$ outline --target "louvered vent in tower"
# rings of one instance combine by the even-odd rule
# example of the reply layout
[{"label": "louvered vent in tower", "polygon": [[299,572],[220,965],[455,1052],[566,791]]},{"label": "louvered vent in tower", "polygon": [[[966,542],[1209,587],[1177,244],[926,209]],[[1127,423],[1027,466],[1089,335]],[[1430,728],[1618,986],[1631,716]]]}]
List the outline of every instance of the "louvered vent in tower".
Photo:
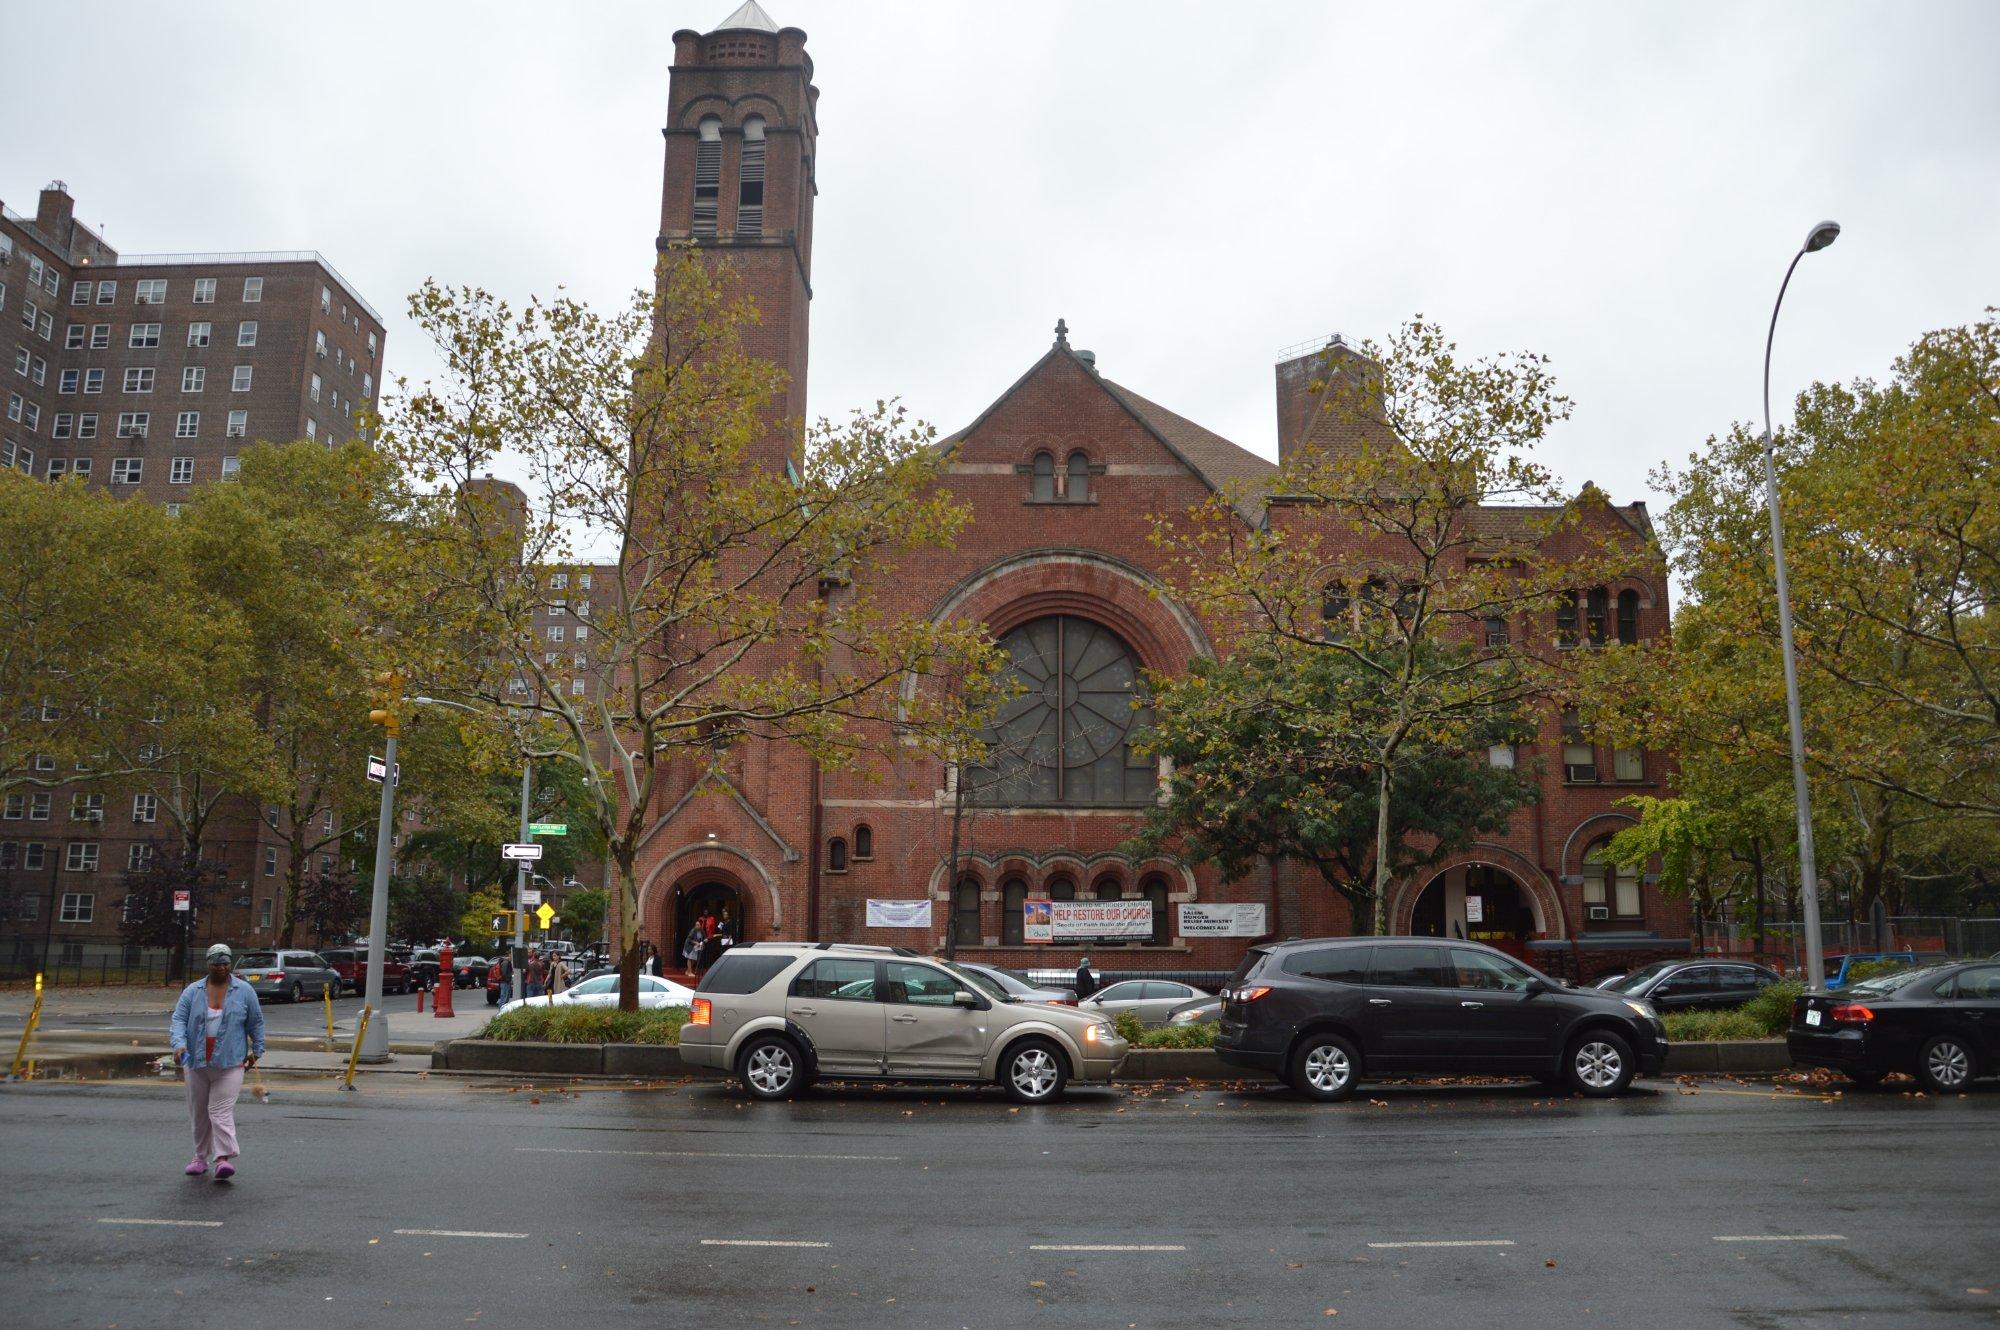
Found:
[{"label": "louvered vent in tower", "polygon": [[766,170],[766,141],[764,135],[764,120],[753,115],[745,120],[740,169],[736,227],[737,233],[754,235],[762,232]]}]

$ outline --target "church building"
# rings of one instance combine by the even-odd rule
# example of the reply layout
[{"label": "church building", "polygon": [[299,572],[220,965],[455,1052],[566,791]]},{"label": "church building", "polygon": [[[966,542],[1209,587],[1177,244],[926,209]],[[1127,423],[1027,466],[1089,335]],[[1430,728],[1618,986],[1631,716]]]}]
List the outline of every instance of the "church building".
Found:
[{"label": "church building", "polygon": [[[1028,901],[1125,902],[1126,936],[1089,944],[1099,967],[1124,971],[1229,971],[1256,939],[1353,932],[1345,904],[1308,868],[1271,862],[1240,878],[1122,849],[1161,792],[1160,765],[1129,745],[1145,714],[1130,703],[1146,671],[1174,673],[1215,652],[1216,630],[1169,591],[1164,554],[1149,542],[1152,515],[1185,512],[1223,489],[1273,476],[1278,465],[1117,381],[1057,323],[1051,345],[1023,350],[1024,365],[995,366],[993,403],[948,438],[945,482],[974,515],[953,548],[912,559],[893,592],[900,609],[985,624],[1027,688],[1008,708],[1009,728],[1047,738],[995,759],[1008,767],[960,817],[958,875],[948,872],[956,790],[943,762],[904,760],[883,780],[820,767],[794,747],[750,744],[720,772],[665,785],[638,858],[643,936],[670,958],[695,917],[728,914],[738,938],[876,942],[1019,967],[1075,968],[1077,940],[1035,941]],[[791,375],[781,413],[797,422],[806,408],[819,99],[804,31],[779,26],[752,0],[710,32],[674,34],[659,246],[691,242],[730,261],[763,315],[745,345]],[[1586,978],[1687,949],[1687,910],[1645,878],[1606,864],[1602,844],[1634,819],[1621,798],[1663,791],[1669,756],[1600,746],[1552,712],[1532,743],[1490,754],[1491,762],[1540,766],[1541,799],[1517,812],[1508,830],[1392,888],[1390,931],[1486,939],[1552,972]],[[1569,627],[1579,644],[1664,640],[1669,630],[1668,586],[1643,504],[1612,505],[1586,486],[1584,517],[1631,544],[1633,575],[1583,592]],[[1275,367],[1279,456],[1308,441],[1319,420],[1301,386],[1339,345],[1335,339],[1290,352]],[[1250,526],[1275,520],[1269,505],[1241,505]],[[1493,524],[1522,521],[1520,509],[1481,510]],[[790,456],[797,439],[775,438],[773,457]]]}]

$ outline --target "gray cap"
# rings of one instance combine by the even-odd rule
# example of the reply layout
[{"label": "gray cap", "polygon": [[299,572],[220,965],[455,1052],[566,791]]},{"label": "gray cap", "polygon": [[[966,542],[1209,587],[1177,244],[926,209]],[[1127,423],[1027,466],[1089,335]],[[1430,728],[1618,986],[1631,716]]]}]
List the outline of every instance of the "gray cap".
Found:
[{"label": "gray cap", "polygon": [[206,954],[206,963],[210,965],[233,963],[233,953],[227,944],[217,943],[209,947]]}]

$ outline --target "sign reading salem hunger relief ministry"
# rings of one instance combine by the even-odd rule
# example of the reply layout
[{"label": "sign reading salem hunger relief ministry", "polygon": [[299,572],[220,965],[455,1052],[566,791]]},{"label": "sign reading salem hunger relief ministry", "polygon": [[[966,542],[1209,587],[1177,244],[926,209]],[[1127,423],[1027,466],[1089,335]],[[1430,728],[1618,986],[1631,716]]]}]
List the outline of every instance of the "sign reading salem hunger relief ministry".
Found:
[{"label": "sign reading salem hunger relief ministry", "polygon": [[930,928],[932,919],[932,902],[928,899],[871,899],[866,900],[866,925],[872,928]]},{"label": "sign reading salem hunger relief ministry", "polygon": [[1257,937],[1266,934],[1265,904],[1202,904],[1184,903],[1179,906],[1179,932],[1182,937]]}]

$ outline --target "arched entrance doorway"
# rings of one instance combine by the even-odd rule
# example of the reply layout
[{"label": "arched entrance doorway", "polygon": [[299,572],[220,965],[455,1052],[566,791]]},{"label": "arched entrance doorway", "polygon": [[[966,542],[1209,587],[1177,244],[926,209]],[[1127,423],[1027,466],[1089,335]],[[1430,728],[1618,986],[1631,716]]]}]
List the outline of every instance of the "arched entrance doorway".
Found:
[{"label": "arched entrance doorway", "polygon": [[1497,866],[1475,863],[1456,866],[1439,873],[1424,888],[1413,905],[1410,930],[1413,935],[1470,939],[1485,942],[1505,950],[1525,949],[1526,943],[1548,933],[1538,899],[1513,874]]},{"label": "arched entrance doorway", "polygon": [[[717,928],[737,940],[742,940],[744,915],[740,895],[734,886],[712,878],[698,878],[675,888],[671,916],[673,927],[664,949],[663,966],[680,970],[686,965],[680,950],[697,919],[714,919]],[[704,967],[712,962],[719,949],[712,937],[701,960]]]}]

